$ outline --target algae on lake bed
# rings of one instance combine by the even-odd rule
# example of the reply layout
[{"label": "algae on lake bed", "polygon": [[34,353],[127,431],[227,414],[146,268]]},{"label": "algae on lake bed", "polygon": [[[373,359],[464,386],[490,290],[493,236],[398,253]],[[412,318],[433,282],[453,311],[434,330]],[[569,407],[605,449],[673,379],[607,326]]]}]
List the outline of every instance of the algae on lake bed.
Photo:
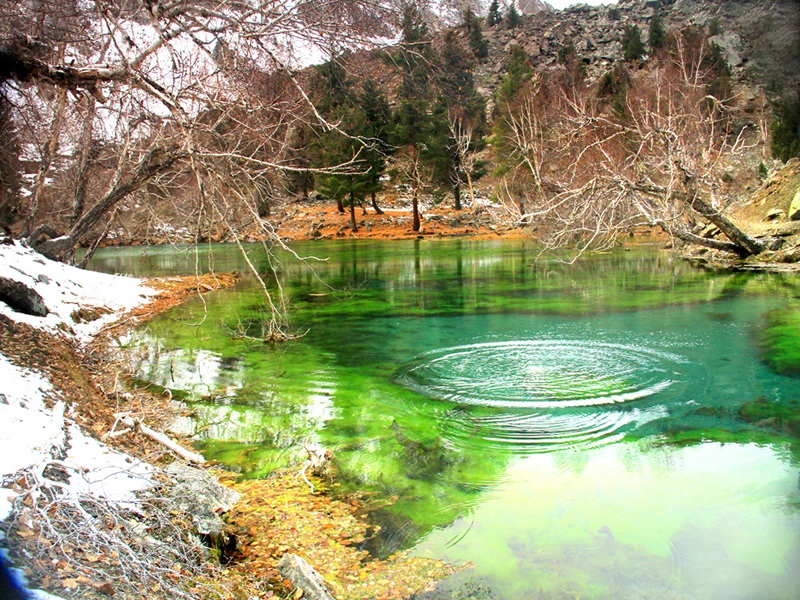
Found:
[{"label": "algae on lake bed", "polygon": [[765,360],[776,372],[800,376],[800,306],[795,301],[791,307],[772,311],[767,316],[767,328],[762,332],[761,349]]},{"label": "algae on lake bed", "polygon": [[[495,598],[559,595],[745,598],[759,588],[772,597],[792,597],[800,588],[800,516],[797,511],[797,445],[766,417],[756,419],[749,404],[756,398],[789,410],[800,395],[800,379],[772,371],[761,359],[754,335],[767,313],[789,307],[799,288],[793,281],[761,274],[710,274],[650,251],[591,256],[572,266],[556,260],[533,262],[534,254],[522,243],[349,243],[312,246],[317,253],[331,251],[328,263],[286,265],[278,275],[292,303],[291,321],[304,337],[278,346],[243,338],[257,335],[263,319],[257,284],[244,280],[233,290],[208,296],[157,319],[130,340],[140,350],[137,377],[168,389],[184,391],[194,416],[183,424],[207,454],[250,477],[263,477],[276,468],[303,460],[302,441],[315,440],[336,453],[338,491],[367,490],[388,501],[370,513],[385,527],[367,546],[376,557],[409,548],[420,555],[475,563],[475,578],[491,585]],[[747,526],[731,532],[715,511]]]}]

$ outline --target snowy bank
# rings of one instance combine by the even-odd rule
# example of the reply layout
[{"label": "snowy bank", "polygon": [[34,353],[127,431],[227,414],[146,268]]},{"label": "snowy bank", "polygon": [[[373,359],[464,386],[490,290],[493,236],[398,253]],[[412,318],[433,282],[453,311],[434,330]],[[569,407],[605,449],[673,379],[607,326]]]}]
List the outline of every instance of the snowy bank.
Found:
[{"label": "snowy bank", "polygon": [[[38,317],[16,312],[4,303],[0,301],[0,313],[15,321],[53,332],[60,331],[73,335],[80,341],[86,342],[105,325],[119,317],[119,313],[127,311],[151,299],[157,292],[143,285],[141,281],[134,278],[103,274],[84,270],[50,260],[19,242],[0,244],[0,276],[19,282],[36,291],[43,299],[48,311],[47,317]],[[86,311],[97,311],[90,316],[98,318],[87,318]]]},{"label": "snowy bank", "polygon": [[[16,364],[0,352],[0,458],[0,520],[8,519],[17,493],[11,488],[20,476],[43,486],[51,485],[65,496],[88,496],[120,505],[134,502],[135,492],[151,486],[152,468],[84,434],[71,417],[71,411],[43,373]],[[38,317],[19,313],[0,300],[0,313],[12,321],[56,334],[67,336],[84,343],[122,313],[150,300],[157,292],[146,287],[137,279],[90,272],[49,260],[19,243],[0,244],[0,276],[23,284],[41,295],[48,312],[46,316]],[[69,475],[66,481],[51,481],[46,474],[47,467],[55,465]]]}]

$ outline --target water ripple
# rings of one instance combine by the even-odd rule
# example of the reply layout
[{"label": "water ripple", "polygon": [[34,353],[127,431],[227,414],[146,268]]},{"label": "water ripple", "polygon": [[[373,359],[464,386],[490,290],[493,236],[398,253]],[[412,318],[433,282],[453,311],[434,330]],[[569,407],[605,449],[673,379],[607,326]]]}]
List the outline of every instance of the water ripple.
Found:
[{"label": "water ripple", "polygon": [[511,447],[524,452],[538,452],[579,446],[584,447],[620,439],[622,428],[633,427],[667,415],[665,406],[642,406],[634,403],[687,380],[683,373],[689,363],[680,356],[638,345],[566,340],[528,340],[483,343],[439,349],[419,356],[394,374],[397,382],[426,396],[457,405],[440,411],[441,434],[458,446]]},{"label": "water ripple", "polygon": [[679,363],[684,362],[678,356],[640,346],[569,340],[542,340],[486,343],[446,348],[423,354],[397,372],[396,379],[399,383],[427,396],[455,403],[497,407],[538,408],[593,406],[626,402],[650,396],[667,388],[680,379]]}]

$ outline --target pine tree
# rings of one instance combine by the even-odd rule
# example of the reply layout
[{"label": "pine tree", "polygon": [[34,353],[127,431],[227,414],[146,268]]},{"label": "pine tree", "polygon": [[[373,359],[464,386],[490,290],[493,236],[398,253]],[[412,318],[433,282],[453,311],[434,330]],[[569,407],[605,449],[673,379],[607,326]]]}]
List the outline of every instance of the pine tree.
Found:
[{"label": "pine tree", "polygon": [[663,47],[666,41],[666,33],[659,15],[655,14],[651,19],[649,26],[649,44],[652,54],[655,54],[657,50]]},{"label": "pine tree", "polygon": [[503,22],[503,17],[498,0],[492,0],[492,1],[489,7],[487,18],[487,23],[490,27],[494,27],[499,24]]},{"label": "pine tree", "polygon": [[533,70],[529,63],[526,53],[519,44],[514,44],[509,51],[506,59],[505,72],[495,93],[495,102],[493,130],[493,146],[495,155],[501,163],[503,157],[509,155],[510,151],[508,147],[507,140],[511,127],[512,116],[517,109],[518,99],[533,75]]},{"label": "pine tree", "polygon": [[338,131],[334,129],[321,131],[317,140],[318,147],[317,156],[320,166],[329,167],[338,167],[337,171],[317,175],[317,187],[324,196],[336,200],[338,205],[349,207],[352,232],[358,231],[355,213],[355,206],[362,203],[371,185],[370,164],[364,157],[365,149],[359,139],[368,132],[365,128],[366,118],[360,107],[351,104],[340,106],[327,117],[338,121]]},{"label": "pine tree", "polygon": [[513,2],[509,7],[505,19],[506,28],[513,29],[519,27],[522,23],[522,17]]},{"label": "pine tree", "polygon": [[[445,36],[438,64],[437,80],[441,97],[432,111],[428,144],[429,152],[423,157],[431,167],[434,179],[440,184],[451,188],[454,198],[454,208],[459,211],[462,207],[460,190],[464,177],[464,165],[465,153],[474,151],[482,142],[485,117],[485,106],[483,100],[475,89],[473,71],[474,62],[453,32],[449,32]],[[466,148],[459,144],[456,130],[471,132],[472,147]]]},{"label": "pine tree", "polygon": [[481,24],[481,19],[468,7],[464,13],[464,21],[463,25],[467,32],[469,44],[476,58],[480,59],[488,57],[488,44],[483,36]]},{"label": "pine tree", "polygon": [[421,228],[419,205],[419,196],[421,184],[421,153],[426,141],[425,134],[429,119],[428,115],[431,95],[430,82],[430,66],[433,61],[433,53],[427,28],[418,9],[412,4],[408,4],[404,9],[402,25],[402,40],[397,61],[401,66],[402,81],[398,91],[399,106],[395,114],[392,141],[395,146],[405,150],[411,166],[409,175],[412,187],[412,229],[419,232]]},{"label": "pine tree", "polygon": [[359,99],[359,103],[365,119],[365,136],[369,144],[364,151],[364,160],[367,165],[365,192],[370,194],[372,207],[377,214],[383,214],[376,201],[376,193],[382,189],[381,179],[386,167],[386,159],[392,148],[389,142],[391,119],[391,109],[385,96],[376,83],[372,80],[367,80],[363,85]]},{"label": "pine tree", "polygon": [[621,42],[622,44],[623,54],[625,61],[632,61],[641,60],[645,53],[645,47],[642,41],[639,28],[635,25],[631,25],[626,28]]}]

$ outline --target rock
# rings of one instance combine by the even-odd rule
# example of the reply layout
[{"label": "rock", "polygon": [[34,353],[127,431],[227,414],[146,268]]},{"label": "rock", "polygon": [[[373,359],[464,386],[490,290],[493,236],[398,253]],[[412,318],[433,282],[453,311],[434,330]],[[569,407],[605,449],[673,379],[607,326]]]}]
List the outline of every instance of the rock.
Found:
[{"label": "rock", "polygon": [[782,210],[777,208],[774,208],[766,213],[765,220],[768,221],[781,220],[786,217],[786,213]]},{"label": "rock", "polygon": [[191,515],[193,523],[198,534],[210,537],[214,543],[226,537],[224,533],[225,524],[220,515],[229,511],[240,498],[240,494],[222,485],[208,471],[176,462],[166,467],[165,472],[172,477],[174,484],[168,492],[168,496],[175,502],[179,509]]},{"label": "rock", "polygon": [[290,580],[295,587],[303,590],[303,598],[310,600],[335,600],[330,590],[318,572],[306,561],[302,557],[287,552],[281,559],[278,565],[279,572],[286,578]]},{"label": "rock", "polygon": [[790,205],[788,213],[788,218],[793,221],[800,221],[800,189],[798,189],[795,194]]},{"label": "rock", "polygon": [[45,317],[49,312],[42,297],[32,288],[20,282],[4,277],[0,277],[0,301],[4,302],[15,311],[34,316]]},{"label": "rock", "polygon": [[710,41],[714,44],[719,47],[727,64],[733,67],[738,66],[742,64],[742,59],[740,54],[742,46],[741,39],[739,35],[733,32],[725,32],[725,33],[711,37]]}]

